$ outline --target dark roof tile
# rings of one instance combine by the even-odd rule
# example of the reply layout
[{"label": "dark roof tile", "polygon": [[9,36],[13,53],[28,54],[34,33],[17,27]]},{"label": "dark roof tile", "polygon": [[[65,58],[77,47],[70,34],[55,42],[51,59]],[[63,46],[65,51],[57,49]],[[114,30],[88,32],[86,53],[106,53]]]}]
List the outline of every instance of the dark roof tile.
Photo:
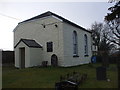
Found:
[{"label": "dark roof tile", "polygon": [[18,44],[22,41],[24,43],[29,47],[38,48],[42,48],[42,46],[38,44],[35,40],[25,39],[21,39],[15,46],[14,48],[16,48]]}]

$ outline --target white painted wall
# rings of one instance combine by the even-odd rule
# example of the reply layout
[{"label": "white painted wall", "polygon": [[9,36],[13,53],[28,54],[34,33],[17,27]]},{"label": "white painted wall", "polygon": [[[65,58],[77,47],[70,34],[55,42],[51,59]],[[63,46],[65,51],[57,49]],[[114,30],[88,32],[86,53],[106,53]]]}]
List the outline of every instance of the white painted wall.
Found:
[{"label": "white painted wall", "polygon": [[42,64],[43,58],[42,48],[29,48],[30,50],[30,66],[32,67],[33,66],[37,66]]},{"label": "white painted wall", "polygon": [[[57,19],[52,17],[47,17],[49,18],[38,19],[26,22],[24,22],[20,24],[15,28],[14,33],[14,46],[18,43],[21,38],[28,39],[33,39],[38,43],[43,46],[43,59],[44,61],[48,61],[48,64],[51,65],[51,57],[54,53],[55,54],[58,56],[59,61],[59,65],[62,65],[63,61],[61,60],[64,60],[63,55],[63,31],[62,22],[58,20]],[[51,41],[53,42],[53,52],[47,52],[46,42],[48,42]],[[42,24],[45,24],[46,26],[47,27],[43,28]],[[59,27],[55,27],[55,24],[59,25],[57,26]]]},{"label": "white painted wall", "polygon": [[[78,28],[77,28],[66,23],[63,24],[63,28],[64,32],[63,30],[64,34],[63,33],[64,41],[64,62],[63,66],[67,67],[65,66],[70,66],[79,65],[85,63],[89,63],[90,61],[91,55],[92,57],[91,44],[91,34]],[[73,57],[73,31],[76,31],[77,32],[78,40],[78,56],[80,57]],[[90,56],[86,57],[83,55],[85,55],[84,52],[84,34],[87,34],[88,40],[88,55]]]},{"label": "white painted wall", "polygon": [[[26,49],[25,54],[27,55],[26,58],[27,61],[26,66],[27,67],[35,65],[38,63],[41,63],[42,59],[43,61],[48,61],[48,64],[51,65],[51,57],[54,53],[55,54],[58,56],[58,60],[59,66],[65,66],[63,67],[78,65],[85,63],[89,63],[92,55],[91,46],[91,34],[87,32],[63,22],[62,21],[50,16],[49,17],[38,19],[26,22],[21,23],[15,28],[14,33],[14,46],[18,43],[21,38],[26,39],[33,39],[38,43],[43,46],[42,51],[40,53],[41,49],[29,49],[22,43],[16,48],[15,49],[15,66],[18,67],[19,67],[19,65],[18,58],[19,60],[18,54],[19,56],[18,48],[24,46]],[[78,53],[79,57],[73,57],[73,36],[72,38],[73,31],[76,31],[78,36]],[[86,57],[84,55],[84,34],[87,34],[88,38],[88,55],[90,56]],[[53,52],[47,52],[46,42],[50,42],[52,41],[53,43]],[[35,62],[34,56],[35,57],[38,55],[42,55],[42,58],[41,57],[37,57]],[[46,25],[45,28],[41,25],[44,24]],[[57,26],[59,27],[55,27],[55,24],[59,25]],[[33,52],[37,52],[36,54]],[[30,55],[34,54],[33,55],[33,56]],[[40,62],[38,61],[41,60]]]},{"label": "white painted wall", "polygon": [[30,67],[30,52],[29,47],[28,47],[22,42],[21,41],[15,49],[15,67],[18,67],[19,69],[20,65],[20,50],[18,49],[25,47],[25,67]]},{"label": "white painted wall", "polygon": [[24,46],[25,50],[25,67],[27,67],[25,68],[39,65],[43,64],[41,62],[43,61],[42,54],[42,48],[31,48],[27,46],[22,42],[21,41],[15,49],[15,67],[18,67],[19,69],[20,65],[20,48],[23,48]]}]

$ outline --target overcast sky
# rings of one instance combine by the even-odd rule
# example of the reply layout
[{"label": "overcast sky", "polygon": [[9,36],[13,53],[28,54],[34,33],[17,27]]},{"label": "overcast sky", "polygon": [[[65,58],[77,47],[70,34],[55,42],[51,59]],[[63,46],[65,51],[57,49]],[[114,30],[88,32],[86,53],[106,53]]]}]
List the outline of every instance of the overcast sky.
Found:
[{"label": "overcast sky", "polygon": [[17,24],[22,21],[28,19],[37,15],[39,15],[47,11],[50,11],[59,15],[81,26],[87,29],[90,28],[91,24],[95,22],[95,21],[99,22],[103,22],[104,20],[104,16],[107,14],[108,10],[107,10],[111,5],[112,7],[113,3],[112,4],[107,2],[0,2],[0,49],[7,50],[13,50],[13,31]]}]

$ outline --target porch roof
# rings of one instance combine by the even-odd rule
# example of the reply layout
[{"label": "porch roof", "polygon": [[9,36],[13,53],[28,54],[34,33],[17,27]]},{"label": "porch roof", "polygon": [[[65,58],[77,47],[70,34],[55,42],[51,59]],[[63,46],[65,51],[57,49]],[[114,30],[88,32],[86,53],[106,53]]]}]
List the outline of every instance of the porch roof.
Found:
[{"label": "porch roof", "polygon": [[20,41],[16,44],[14,48],[16,48],[21,41],[27,45],[29,47],[37,48],[41,48],[43,47],[34,40],[28,39],[20,39]]}]

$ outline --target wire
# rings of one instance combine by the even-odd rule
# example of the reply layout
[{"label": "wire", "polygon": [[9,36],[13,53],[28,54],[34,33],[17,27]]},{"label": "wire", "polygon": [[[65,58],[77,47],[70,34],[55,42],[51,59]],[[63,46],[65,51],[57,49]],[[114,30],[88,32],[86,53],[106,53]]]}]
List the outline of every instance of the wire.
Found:
[{"label": "wire", "polygon": [[0,13],[1,16],[7,17],[13,19],[21,21],[20,20],[20,19],[13,17]]}]

